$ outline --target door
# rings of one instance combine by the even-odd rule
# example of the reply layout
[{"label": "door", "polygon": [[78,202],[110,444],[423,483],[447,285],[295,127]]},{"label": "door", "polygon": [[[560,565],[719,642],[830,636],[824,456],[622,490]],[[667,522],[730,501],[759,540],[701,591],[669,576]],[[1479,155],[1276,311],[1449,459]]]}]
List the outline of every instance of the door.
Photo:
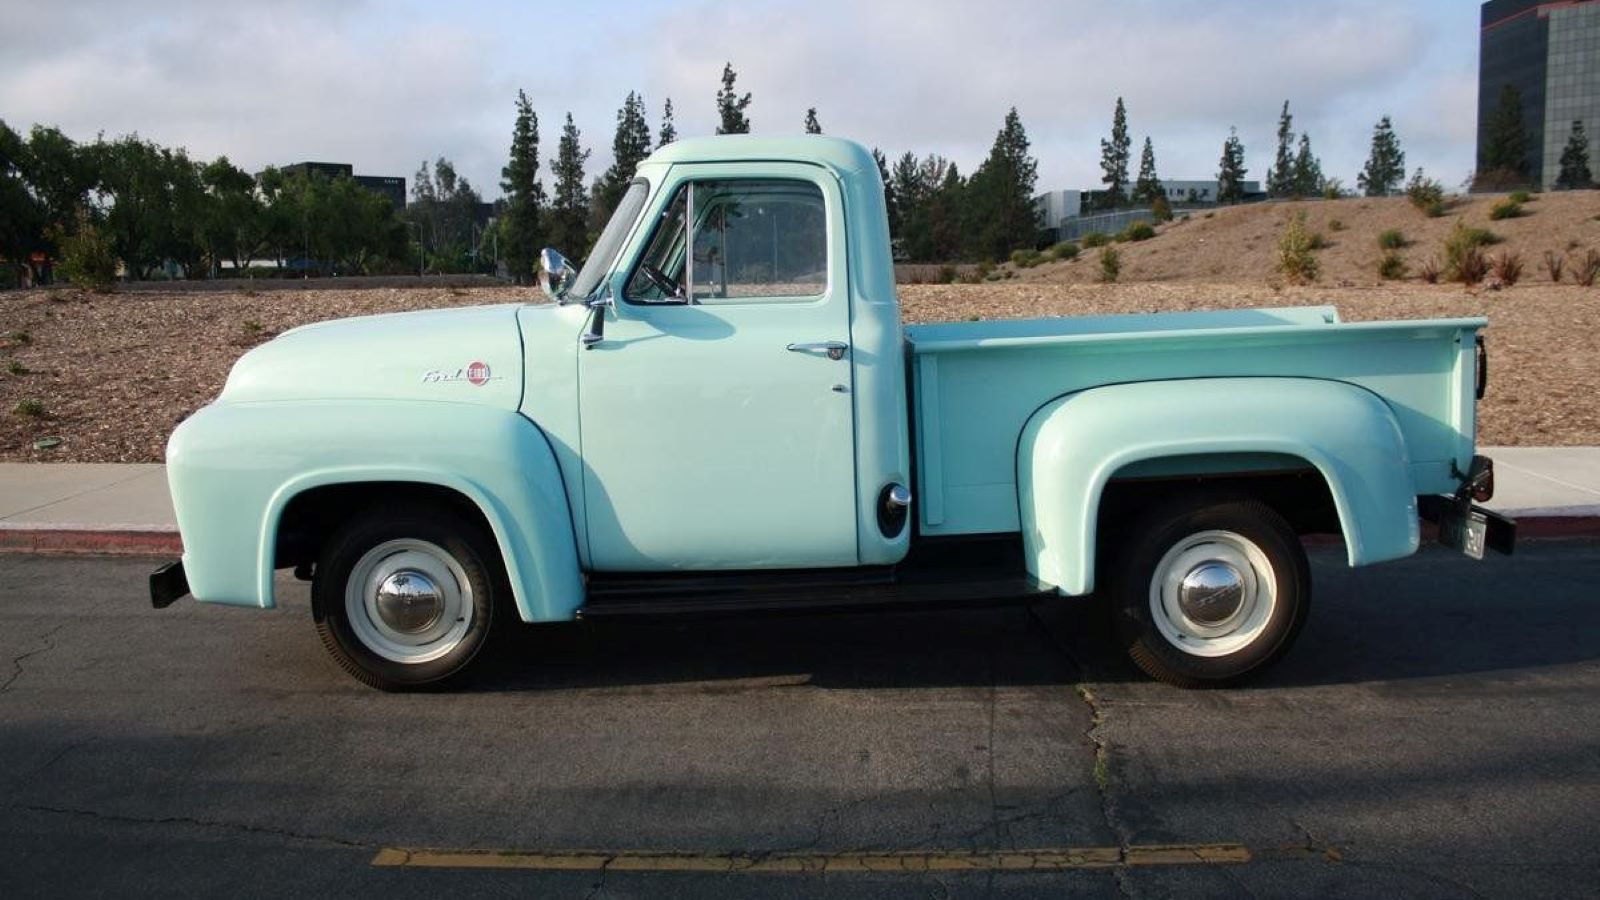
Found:
[{"label": "door", "polygon": [[842,204],[837,184],[823,168],[793,164],[674,166],[630,257],[622,258],[612,279],[615,306],[602,341],[578,354],[584,491],[591,566],[598,570],[629,571],[846,566],[857,562],[848,288]]}]

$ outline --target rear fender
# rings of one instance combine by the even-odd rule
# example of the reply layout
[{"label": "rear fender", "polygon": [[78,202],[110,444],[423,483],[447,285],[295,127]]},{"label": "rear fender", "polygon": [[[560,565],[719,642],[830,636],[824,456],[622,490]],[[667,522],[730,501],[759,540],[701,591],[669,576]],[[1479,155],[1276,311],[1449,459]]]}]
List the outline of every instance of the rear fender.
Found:
[{"label": "rear fender", "polygon": [[1155,459],[1243,453],[1268,453],[1298,457],[1322,474],[1336,508],[1352,567],[1414,554],[1421,536],[1404,435],[1391,409],[1375,393],[1342,382],[1289,378],[1218,378],[1134,383],[1096,388],[1061,397],[1039,409],[1029,420],[1020,438],[1017,462],[1020,518],[1029,573],[1041,584],[1072,596],[1093,591],[1099,505],[1107,483],[1126,466]]}]

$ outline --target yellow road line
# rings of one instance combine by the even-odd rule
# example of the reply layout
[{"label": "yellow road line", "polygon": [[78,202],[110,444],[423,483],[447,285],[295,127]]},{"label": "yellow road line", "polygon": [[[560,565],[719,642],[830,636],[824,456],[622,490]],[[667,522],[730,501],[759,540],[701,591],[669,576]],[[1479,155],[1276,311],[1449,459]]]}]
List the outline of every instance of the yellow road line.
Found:
[{"label": "yellow road line", "polygon": [[993,870],[1048,871],[1143,866],[1242,864],[1251,861],[1251,851],[1242,844],[1207,844],[1138,845],[1125,848],[1045,848],[1032,850],[976,852],[956,851],[897,851],[818,853],[731,854],[634,851],[605,852],[591,851],[530,852],[508,850],[383,848],[370,860],[373,866],[400,867],[598,871],[749,873],[989,871]]}]

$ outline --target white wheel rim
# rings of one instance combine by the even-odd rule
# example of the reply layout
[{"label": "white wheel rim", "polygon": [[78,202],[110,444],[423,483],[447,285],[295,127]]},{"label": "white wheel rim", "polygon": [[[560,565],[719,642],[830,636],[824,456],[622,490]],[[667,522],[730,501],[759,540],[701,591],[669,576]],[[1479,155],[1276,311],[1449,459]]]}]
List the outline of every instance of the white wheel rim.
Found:
[{"label": "white wheel rim", "polygon": [[[1189,535],[1172,546],[1156,565],[1149,587],[1150,612],[1157,630],[1170,645],[1187,654],[1203,657],[1220,657],[1243,650],[1262,635],[1277,606],[1278,594],[1275,572],[1266,554],[1255,543],[1232,531],[1210,530]],[[1194,586],[1206,584],[1208,578],[1235,579],[1224,591],[1238,590],[1237,606],[1225,615],[1209,621],[1192,615],[1195,597],[1200,593]],[[1191,593],[1183,592],[1187,578]],[[1185,597],[1191,599],[1189,608],[1184,605]]]},{"label": "white wheel rim", "polygon": [[[363,555],[352,568],[345,586],[345,615],[356,637],[371,651],[388,660],[405,664],[422,664],[439,658],[456,649],[472,625],[474,610],[472,587],[463,568],[447,551],[429,542],[416,539],[401,539],[382,542]],[[393,601],[396,586],[408,587],[422,599],[421,613],[411,612],[409,618],[397,617]]]}]

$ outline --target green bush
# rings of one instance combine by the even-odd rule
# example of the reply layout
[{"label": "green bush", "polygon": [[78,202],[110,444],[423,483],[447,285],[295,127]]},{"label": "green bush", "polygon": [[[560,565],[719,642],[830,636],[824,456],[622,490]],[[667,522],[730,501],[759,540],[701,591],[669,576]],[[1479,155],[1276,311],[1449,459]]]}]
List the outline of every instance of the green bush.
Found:
[{"label": "green bush", "polygon": [[1386,229],[1378,235],[1378,244],[1381,250],[1398,250],[1407,246],[1408,242],[1403,232],[1398,229]]},{"label": "green bush", "polygon": [[68,234],[56,227],[53,234],[61,252],[61,270],[64,277],[72,284],[98,292],[108,291],[114,286],[117,265],[116,258],[109,241],[84,210],[79,211],[75,232]]},{"label": "green bush", "polygon": [[1037,250],[1031,249],[1021,249],[1011,252],[1010,259],[1011,263],[1020,268],[1031,268],[1038,265],[1044,261],[1042,254]]},{"label": "green bush", "polygon": [[1519,217],[1523,214],[1522,204],[1514,199],[1508,198],[1494,204],[1489,213],[1489,218],[1495,221]]},{"label": "green bush", "polygon": [[1170,202],[1164,193],[1158,193],[1152,203],[1152,215],[1156,222],[1171,222],[1174,216]]},{"label": "green bush", "polygon": [[46,417],[47,413],[45,406],[41,401],[32,398],[20,400],[12,409],[13,414],[20,417],[37,419]]},{"label": "green bush", "polygon": [[1422,169],[1418,168],[1406,187],[1406,194],[1413,206],[1432,217],[1436,217],[1444,211],[1444,187],[1440,182],[1426,177]]},{"label": "green bush", "polygon": [[1510,193],[1507,199],[1518,204],[1525,204],[1531,202],[1533,198],[1532,194],[1525,190],[1518,190]]},{"label": "green bush", "polygon": [[1155,237],[1156,233],[1154,228],[1149,222],[1137,221],[1129,224],[1117,237],[1118,242],[1137,242],[1147,240]]},{"label": "green bush", "polygon": [[1070,241],[1062,241],[1052,246],[1048,251],[1049,255],[1058,260],[1069,260],[1076,259],[1080,253],[1080,249],[1077,243]]},{"label": "green bush", "polygon": [[1082,247],[1091,249],[1104,247],[1111,242],[1110,237],[1103,233],[1099,232],[1090,232],[1082,237],[1081,241]]},{"label": "green bush", "polygon": [[1381,257],[1378,266],[1378,274],[1385,280],[1394,280],[1403,279],[1408,271],[1408,264],[1402,255],[1394,250],[1390,250]]},{"label": "green bush", "polygon": [[1488,265],[1481,248],[1500,242],[1500,238],[1488,229],[1470,227],[1458,219],[1444,244],[1444,276],[1447,280],[1476,285],[1487,273]]},{"label": "green bush", "polygon": [[1314,252],[1313,235],[1306,226],[1305,212],[1295,214],[1289,221],[1278,243],[1276,268],[1291,284],[1305,284],[1314,281],[1319,273],[1319,265]]},{"label": "green bush", "polygon": [[939,267],[936,281],[940,284],[950,284],[955,282],[958,275],[958,271],[954,265],[946,264]]},{"label": "green bush", "polygon": [[1100,281],[1107,283],[1113,283],[1117,281],[1120,275],[1120,253],[1114,246],[1104,246],[1101,251],[1099,258],[1101,270],[1100,275]]},{"label": "green bush", "polygon": [[1335,232],[1335,233],[1345,231],[1347,226],[1339,219],[1334,219],[1329,221],[1329,230]]},{"label": "green bush", "polygon": [[1310,248],[1313,250],[1322,250],[1327,248],[1330,244],[1321,232],[1312,232],[1310,236]]}]

